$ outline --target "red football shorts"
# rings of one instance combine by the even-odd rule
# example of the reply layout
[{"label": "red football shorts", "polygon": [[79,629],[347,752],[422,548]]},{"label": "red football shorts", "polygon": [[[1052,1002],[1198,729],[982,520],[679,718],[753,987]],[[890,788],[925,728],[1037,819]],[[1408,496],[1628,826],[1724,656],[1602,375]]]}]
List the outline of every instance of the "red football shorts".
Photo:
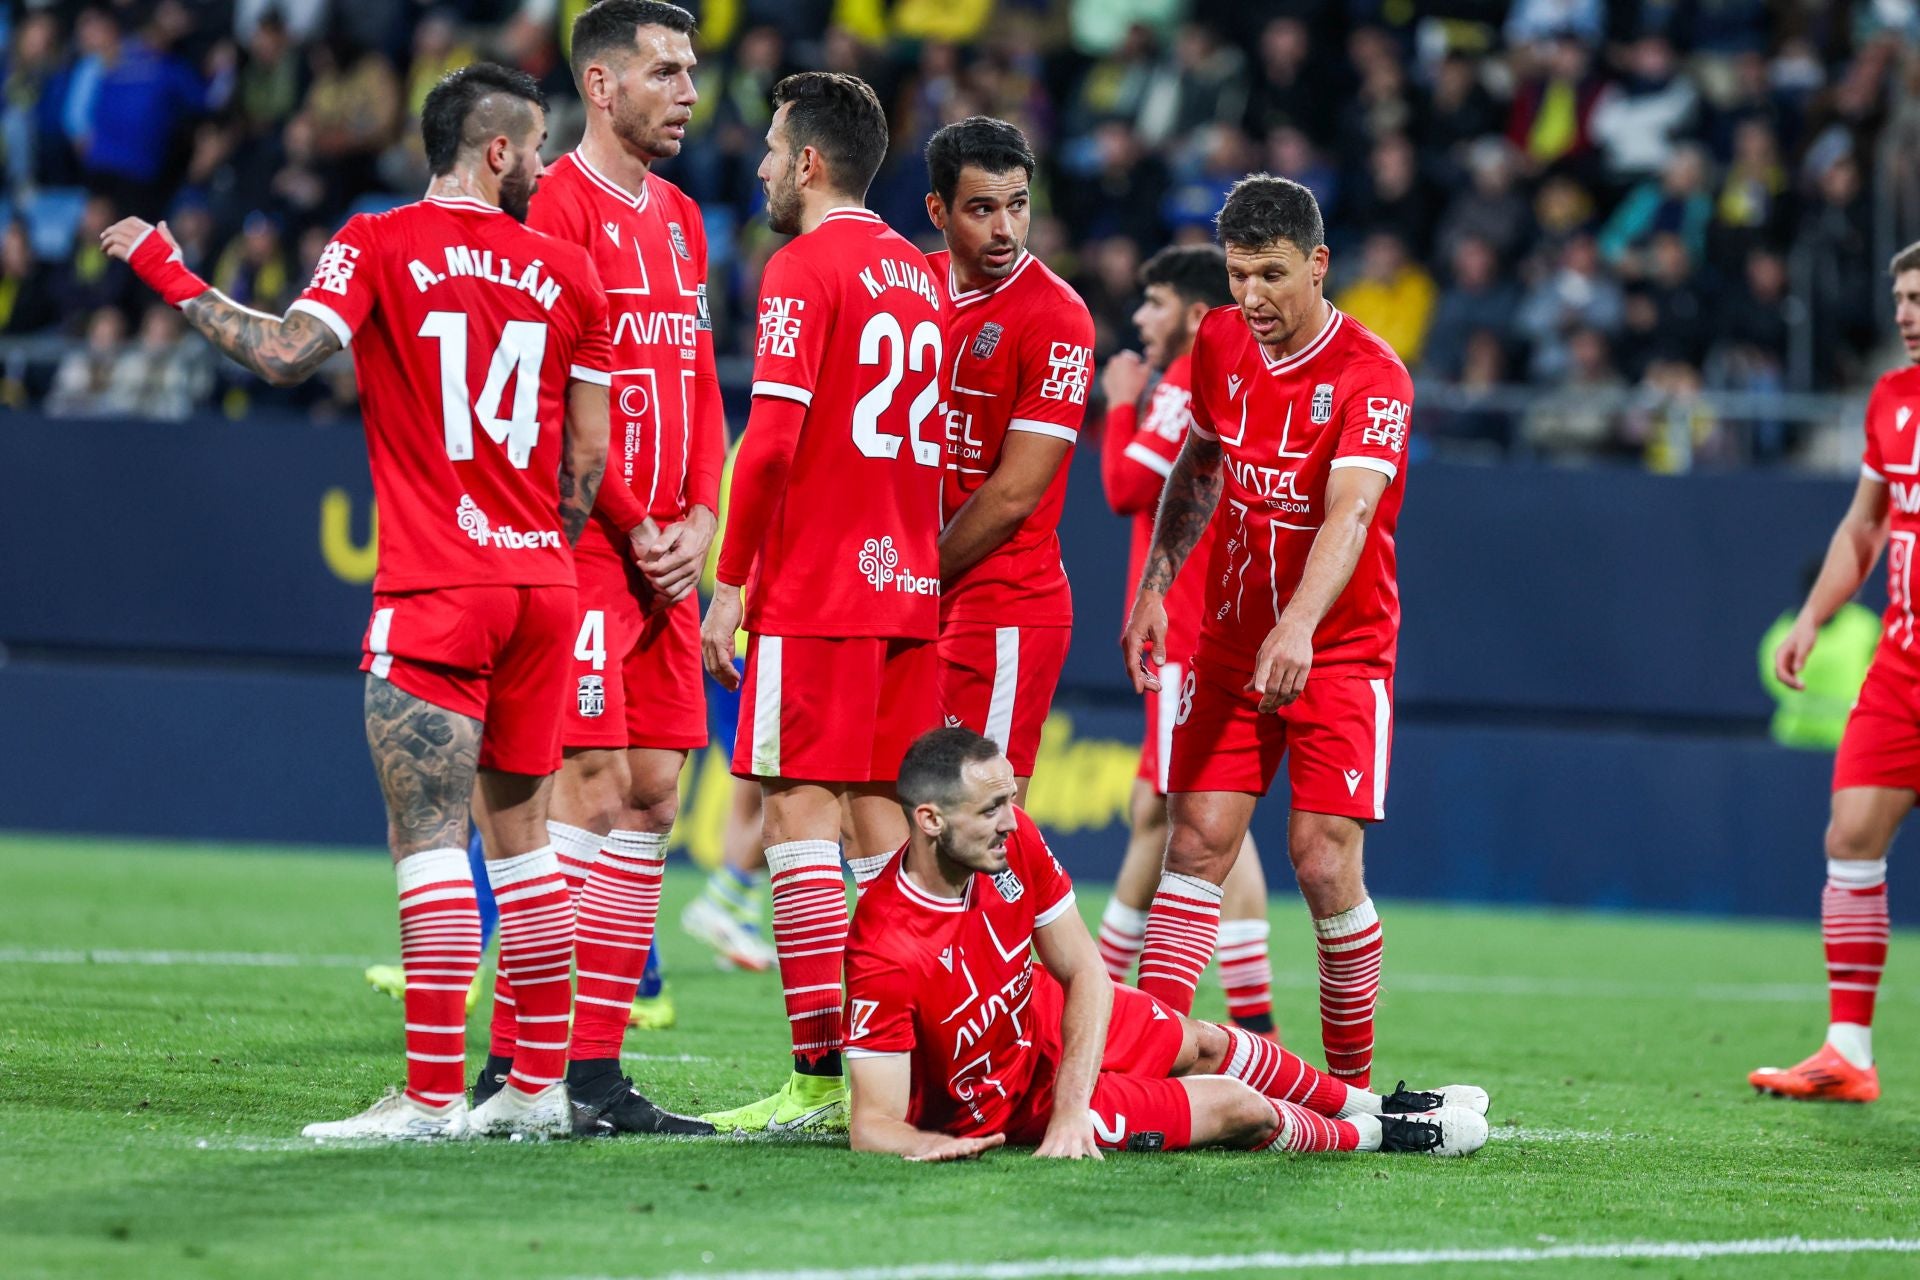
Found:
[{"label": "red football shorts", "polygon": [[984,735],[1000,745],[1019,778],[1033,775],[1043,727],[1067,656],[1071,638],[1071,627],[996,627],[987,623],[954,622],[943,625],[938,644],[940,709],[948,719]]},{"label": "red football shorts", "polygon": [[[1097,1145],[1105,1149],[1145,1151],[1183,1149],[1191,1144],[1192,1117],[1189,1096],[1179,1080],[1168,1077],[1181,1049],[1183,1034],[1179,1017],[1152,996],[1116,982],[1105,1050],[1090,1104]],[[1052,1077],[1050,1072],[1043,1088],[1026,1101],[1008,1128],[1008,1142],[1032,1146],[1042,1141],[1052,1110]]]},{"label": "red football shorts", "polygon": [[560,764],[562,703],[568,672],[567,648],[576,619],[577,595],[573,585],[517,586],[474,585],[404,593],[375,593],[373,614],[364,641],[361,669],[428,703],[483,722],[478,764],[482,768],[537,776],[553,773]]},{"label": "red football shorts", "polygon": [[1168,790],[1168,770],[1171,758],[1171,738],[1189,665],[1180,661],[1159,665],[1156,671],[1162,685],[1159,691],[1148,691],[1145,696],[1145,731],[1137,777],[1150,784],[1158,795],[1165,796]]},{"label": "red football shorts", "polygon": [[647,612],[636,592],[637,572],[622,564],[595,557],[578,559],[580,611],[571,653],[571,675],[564,707],[563,745],[569,748],[650,748],[689,750],[705,747],[708,737],[699,636],[699,601],[693,593],[665,611]]},{"label": "red football shorts", "polygon": [[1384,819],[1392,732],[1392,681],[1311,671],[1302,696],[1266,715],[1258,711],[1258,697],[1244,688],[1249,675],[1197,656],[1186,676],[1177,706],[1168,779],[1170,792],[1234,791],[1266,795],[1284,757],[1287,764],[1292,809],[1371,821]]},{"label": "red football shorts", "polygon": [[821,782],[890,782],[896,779],[900,762],[912,741],[939,724],[936,647],[934,641],[869,637],[829,638],[750,635],[732,767],[735,776]]},{"label": "red football shorts", "polygon": [[1873,661],[1850,715],[1835,757],[1833,788],[1866,787],[1898,788],[1920,792],[1920,678],[1883,661]]}]

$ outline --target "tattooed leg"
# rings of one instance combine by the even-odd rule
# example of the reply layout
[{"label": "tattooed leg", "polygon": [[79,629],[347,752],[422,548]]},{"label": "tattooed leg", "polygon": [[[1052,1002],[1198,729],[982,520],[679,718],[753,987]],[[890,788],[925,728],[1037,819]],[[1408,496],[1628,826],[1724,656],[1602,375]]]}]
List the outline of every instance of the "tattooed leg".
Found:
[{"label": "tattooed leg", "polygon": [[474,787],[482,725],[478,720],[436,706],[404,692],[379,676],[366,678],[364,708],[369,747],[387,805],[390,847],[396,861],[426,849],[464,848],[467,842],[467,814]]}]

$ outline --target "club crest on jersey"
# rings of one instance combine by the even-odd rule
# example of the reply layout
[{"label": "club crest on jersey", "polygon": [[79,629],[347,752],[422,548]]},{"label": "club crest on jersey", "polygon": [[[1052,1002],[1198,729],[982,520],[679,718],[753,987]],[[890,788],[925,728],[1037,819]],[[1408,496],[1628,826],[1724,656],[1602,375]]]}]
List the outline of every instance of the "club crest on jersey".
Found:
[{"label": "club crest on jersey", "polygon": [[992,876],[992,882],[1003,900],[1009,903],[1018,902],[1024,895],[1024,886],[1013,870],[1009,868]]},{"label": "club crest on jersey", "polygon": [[975,337],[971,349],[971,356],[975,359],[986,359],[992,356],[1003,334],[1003,326],[997,322],[986,322]]},{"label": "club crest on jersey", "polygon": [[1334,388],[1332,384],[1322,383],[1316,386],[1312,396],[1310,408],[1310,419],[1313,424],[1327,424],[1332,417]]},{"label": "club crest on jersey", "polygon": [[579,678],[577,693],[577,706],[579,715],[584,718],[597,718],[605,713],[605,691],[603,678],[596,675],[584,675]]},{"label": "club crest on jersey", "polygon": [[682,260],[691,262],[691,257],[683,231],[679,223],[668,220],[667,225],[670,240],[675,251]]},{"label": "club crest on jersey", "polygon": [[603,228],[617,248],[620,242],[620,230],[617,222],[610,220],[603,223]]}]

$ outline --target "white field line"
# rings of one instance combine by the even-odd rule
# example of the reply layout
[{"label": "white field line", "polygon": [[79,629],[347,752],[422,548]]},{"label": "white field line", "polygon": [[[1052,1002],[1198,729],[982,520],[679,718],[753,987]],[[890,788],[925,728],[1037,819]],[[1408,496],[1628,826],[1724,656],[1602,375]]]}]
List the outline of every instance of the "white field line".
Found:
[{"label": "white field line", "polygon": [[[1801,1003],[1823,999],[1827,993],[1825,985],[1774,983],[1626,983],[1601,980],[1543,978],[1520,975],[1465,975],[1398,973],[1390,968],[1383,974],[1382,989],[1388,993],[1473,995],[1579,999],[1670,999],[1714,1002]],[[295,968],[361,968],[383,962],[381,958],[270,952],[0,947],[0,965],[102,965]],[[1296,989],[1317,989],[1317,974],[1307,971],[1275,970],[1272,985]],[[1895,987],[1879,993],[1880,1001],[1912,1002],[1920,999],[1920,990]]]},{"label": "white field line", "polygon": [[660,1054],[632,1051],[623,1051],[620,1056],[624,1060],[651,1062],[690,1063],[704,1063],[714,1061],[712,1057],[685,1053],[669,1054]]},{"label": "white field line", "polygon": [[1472,1249],[1344,1250],[1294,1253],[1264,1252],[1240,1254],[1115,1256],[1099,1258],[1059,1258],[1014,1262],[934,1263],[879,1267],[736,1271],[675,1272],[659,1280],[1040,1280],[1060,1276],[1112,1277],[1169,1274],[1402,1266],[1475,1265],[1631,1260],[1699,1260],[1724,1257],[1920,1253],[1920,1238],[1806,1239],[1797,1236],[1723,1241],[1646,1241]]}]

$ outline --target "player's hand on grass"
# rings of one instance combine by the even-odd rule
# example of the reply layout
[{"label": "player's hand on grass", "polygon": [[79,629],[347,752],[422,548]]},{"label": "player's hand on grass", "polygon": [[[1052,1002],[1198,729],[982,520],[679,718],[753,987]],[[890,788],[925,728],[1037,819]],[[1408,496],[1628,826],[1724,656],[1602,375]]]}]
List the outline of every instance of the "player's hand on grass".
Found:
[{"label": "player's hand on grass", "polygon": [[1056,1112],[1049,1124],[1041,1144],[1033,1153],[1034,1158],[1084,1159],[1104,1160],[1097,1145],[1090,1117],[1082,1111],[1073,1115],[1066,1115]]},{"label": "player's hand on grass", "polygon": [[1136,404],[1143,393],[1149,380],[1149,370],[1143,358],[1137,353],[1130,351],[1120,351],[1110,358],[1101,374],[1101,389],[1108,406]]},{"label": "player's hand on grass", "polygon": [[1804,617],[1796,618],[1794,625],[1775,651],[1774,658],[1774,672],[1777,679],[1788,688],[1803,691],[1805,687],[1802,672],[1818,639],[1818,628],[1812,621]]},{"label": "player's hand on grass", "polygon": [[[116,222],[102,233],[100,239],[102,249],[112,258],[122,261],[129,261],[135,245],[150,231],[154,229],[153,225],[136,217],[128,217]],[[179,246],[163,221],[157,228],[173,253],[179,253]]]},{"label": "player's hand on grass", "polygon": [[701,651],[703,663],[708,673],[728,691],[736,691],[741,685],[741,676],[732,663],[736,648],[736,636],[743,610],[740,587],[719,583],[701,626]]},{"label": "player's hand on grass", "polygon": [[676,604],[695,589],[717,526],[716,514],[705,506],[693,506],[684,520],[666,526],[639,562],[642,571],[656,591],[669,604]]},{"label": "player's hand on grass", "polygon": [[1312,629],[1290,621],[1283,615],[1282,620],[1268,633],[1259,650],[1253,675],[1245,687],[1260,696],[1259,711],[1269,713],[1296,700],[1304,691],[1313,661]]},{"label": "player's hand on grass", "polygon": [[973,1159],[988,1151],[1005,1143],[1005,1134],[993,1134],[988,1136],[967,1138],[944,1137],[930,1147],[916,1154],[904,1156],[906,1160],[913,1162],[944,1162]]},{"label": "player's hand on grass", "polygon": [[1158,668],[1166,662],[1166,640],[1168,625],[1163,596],[1158,591],[1142,590],[1137,595],[1122,640],[1125,667],[1137,694],[1161,690]]}]

